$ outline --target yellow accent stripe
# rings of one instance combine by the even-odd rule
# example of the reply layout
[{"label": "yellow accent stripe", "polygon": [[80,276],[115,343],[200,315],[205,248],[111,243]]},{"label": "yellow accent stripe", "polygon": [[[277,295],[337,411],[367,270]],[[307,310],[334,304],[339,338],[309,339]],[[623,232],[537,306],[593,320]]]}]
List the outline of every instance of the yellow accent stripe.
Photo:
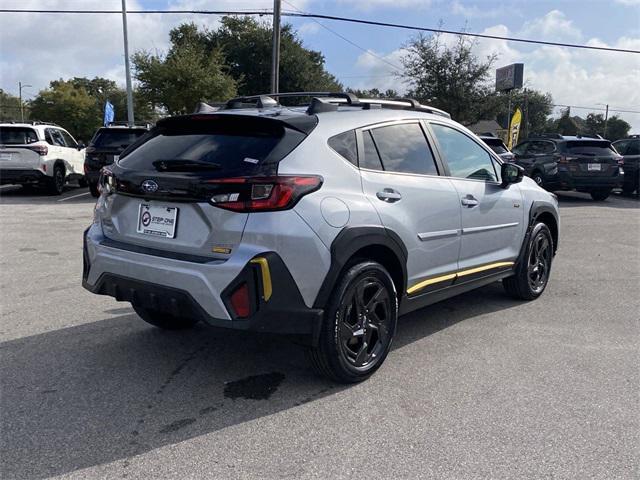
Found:
[{"label": "yellow accent stripe", "polygon": [[270,271],[268,262],[266,258],[262,257],[256,257],[249,262],[260,266],[262,279],[263,289],[263,297],[266,303],[271,297],[272,295],[272,285]]},{"label": "yellow accent stripe", "polygon": [[515,262],[509,261],[504,261],[485,265],[461,271],[427,279],[422,281],[407,289],[407,294],[412,294],[431,285],[449,280],[456,279],[459,277],[465,276],[501,267],[513,266]]}]

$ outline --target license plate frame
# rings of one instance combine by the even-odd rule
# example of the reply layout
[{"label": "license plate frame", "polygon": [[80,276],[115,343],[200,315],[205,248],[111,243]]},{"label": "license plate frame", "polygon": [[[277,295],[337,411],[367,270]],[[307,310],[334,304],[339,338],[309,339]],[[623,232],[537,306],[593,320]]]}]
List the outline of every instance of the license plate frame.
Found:
[{"label": "license plate frame", "polygon": [[157,205],[149,203],[140,203],[138,211],[137,226],[137,233],[158,238],[165,238],[174,239],[177,227],[179,208],[165,205]]},{"label": "license plate frame", "polygon": [[2,152],[4,153],[0,153],[0,161],[11,161],[12,159],[12,153],[6,153]]},{"label": "license plate frame", "polygon": [[598,172],[602,171],[602,164],[600,163],[588,163],[587,166],[587,171],[590,172]]}]

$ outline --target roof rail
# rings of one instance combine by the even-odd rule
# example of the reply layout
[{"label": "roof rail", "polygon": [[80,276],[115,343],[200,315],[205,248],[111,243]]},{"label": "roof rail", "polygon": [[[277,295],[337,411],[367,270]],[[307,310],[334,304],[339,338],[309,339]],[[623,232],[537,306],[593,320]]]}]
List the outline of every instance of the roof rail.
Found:
[{"label": "roof rail", "polygon": [[[129,127],[129,125],[128,121],[113,121],[109,122],[106,126],[108,127],[115,126],[120,126]],[[147,122],[142,123],[136,122],[135,121],[131,127],[132,128],[138,128],[143,127],[149,129],[151,126],[151,124]]]},{"label": "roof rail", "polygon": [[597,134],[578,134],[577,133],[576,138],[589,138],[600,139],[604,139],[601,135]]},{"label": "roof rail", "polygon": [[530,135],[529,139],[530,138],[543,138],[558,139],[562,139],[564,138],[561,134],[557,133],[542,133],[538,134]]},{"label": "roof rail", "polygon": [[281,105],[274,99],[311,97],[311,101],[307,113],[312,114],[336,110],[326,105],[345,104],[349,106],[361,107],[366,110],[376,106],[381,108],[422,111],[450,118],[448,113],[436,108],[420,104],[416,99],[408,98],[380,99],[360,99],[355,94],[348,92],[287,92],[283,93],[272,93],[259,95],[236,97],[227,102],[224,109],[257,108],[273,108]]}]

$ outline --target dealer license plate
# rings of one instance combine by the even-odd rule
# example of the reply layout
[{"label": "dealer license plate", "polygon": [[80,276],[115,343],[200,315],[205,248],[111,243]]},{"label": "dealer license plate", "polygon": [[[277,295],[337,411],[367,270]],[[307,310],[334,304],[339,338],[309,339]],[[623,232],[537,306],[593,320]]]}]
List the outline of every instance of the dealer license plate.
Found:
[{"label": "dealer license plate", "polygon": [[176,207],[170,207],[158,205],[154,205],[142,203],[139,208],[138,222],[137,227],[137,232],[141,234],[159,237],[170,238],[174,238],[176,229],[178,210]]},{"label": "dealer license plate", "polygon": [[588,171],[601,171],[601,164],[599,163],[589,163],[587,166]]}]

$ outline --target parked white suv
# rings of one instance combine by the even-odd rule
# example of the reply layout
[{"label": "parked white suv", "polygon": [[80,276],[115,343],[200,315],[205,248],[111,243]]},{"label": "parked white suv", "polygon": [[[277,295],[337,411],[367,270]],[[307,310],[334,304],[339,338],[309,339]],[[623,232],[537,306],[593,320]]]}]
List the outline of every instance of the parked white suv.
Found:
[{"label": "parked white suv", "polygon": [[31,185],[37,184],[46,186],[50,193],[58,195],[62,193],[65,183],[69,180],[77,180],[81,186],[85,186],[83,167],[85,152],[84,145],[80,144],[64,129],[55,124],[42,122],[16,123],[0,123],[0,185],[8,184]]},{"label": "parked white suv", "polygon": [[278,94],[279,98],[313,96],[310,106],[285,108],[266,95],[231,99],[223,110],[202,107],[198,113],[162,119],[149,133],[125,150],[117,161],[103,169],[93,225],[85,231],[83,284],[89,291],[129,302],[142,319],[164,329],[187,328],[202,320],[215,326],[295,335],[309,344],[309,358],[318,371],[340,382],[358,382],[368,377],[381,365],[389,351],[399,315],[501,279],[509,295],[530,301],[540,296],[547,285],[559,231],[557,199],[534,183],[517,164],[503,162],[486,144],[444,112],[412,101],[363,100],[347,93]]}]

